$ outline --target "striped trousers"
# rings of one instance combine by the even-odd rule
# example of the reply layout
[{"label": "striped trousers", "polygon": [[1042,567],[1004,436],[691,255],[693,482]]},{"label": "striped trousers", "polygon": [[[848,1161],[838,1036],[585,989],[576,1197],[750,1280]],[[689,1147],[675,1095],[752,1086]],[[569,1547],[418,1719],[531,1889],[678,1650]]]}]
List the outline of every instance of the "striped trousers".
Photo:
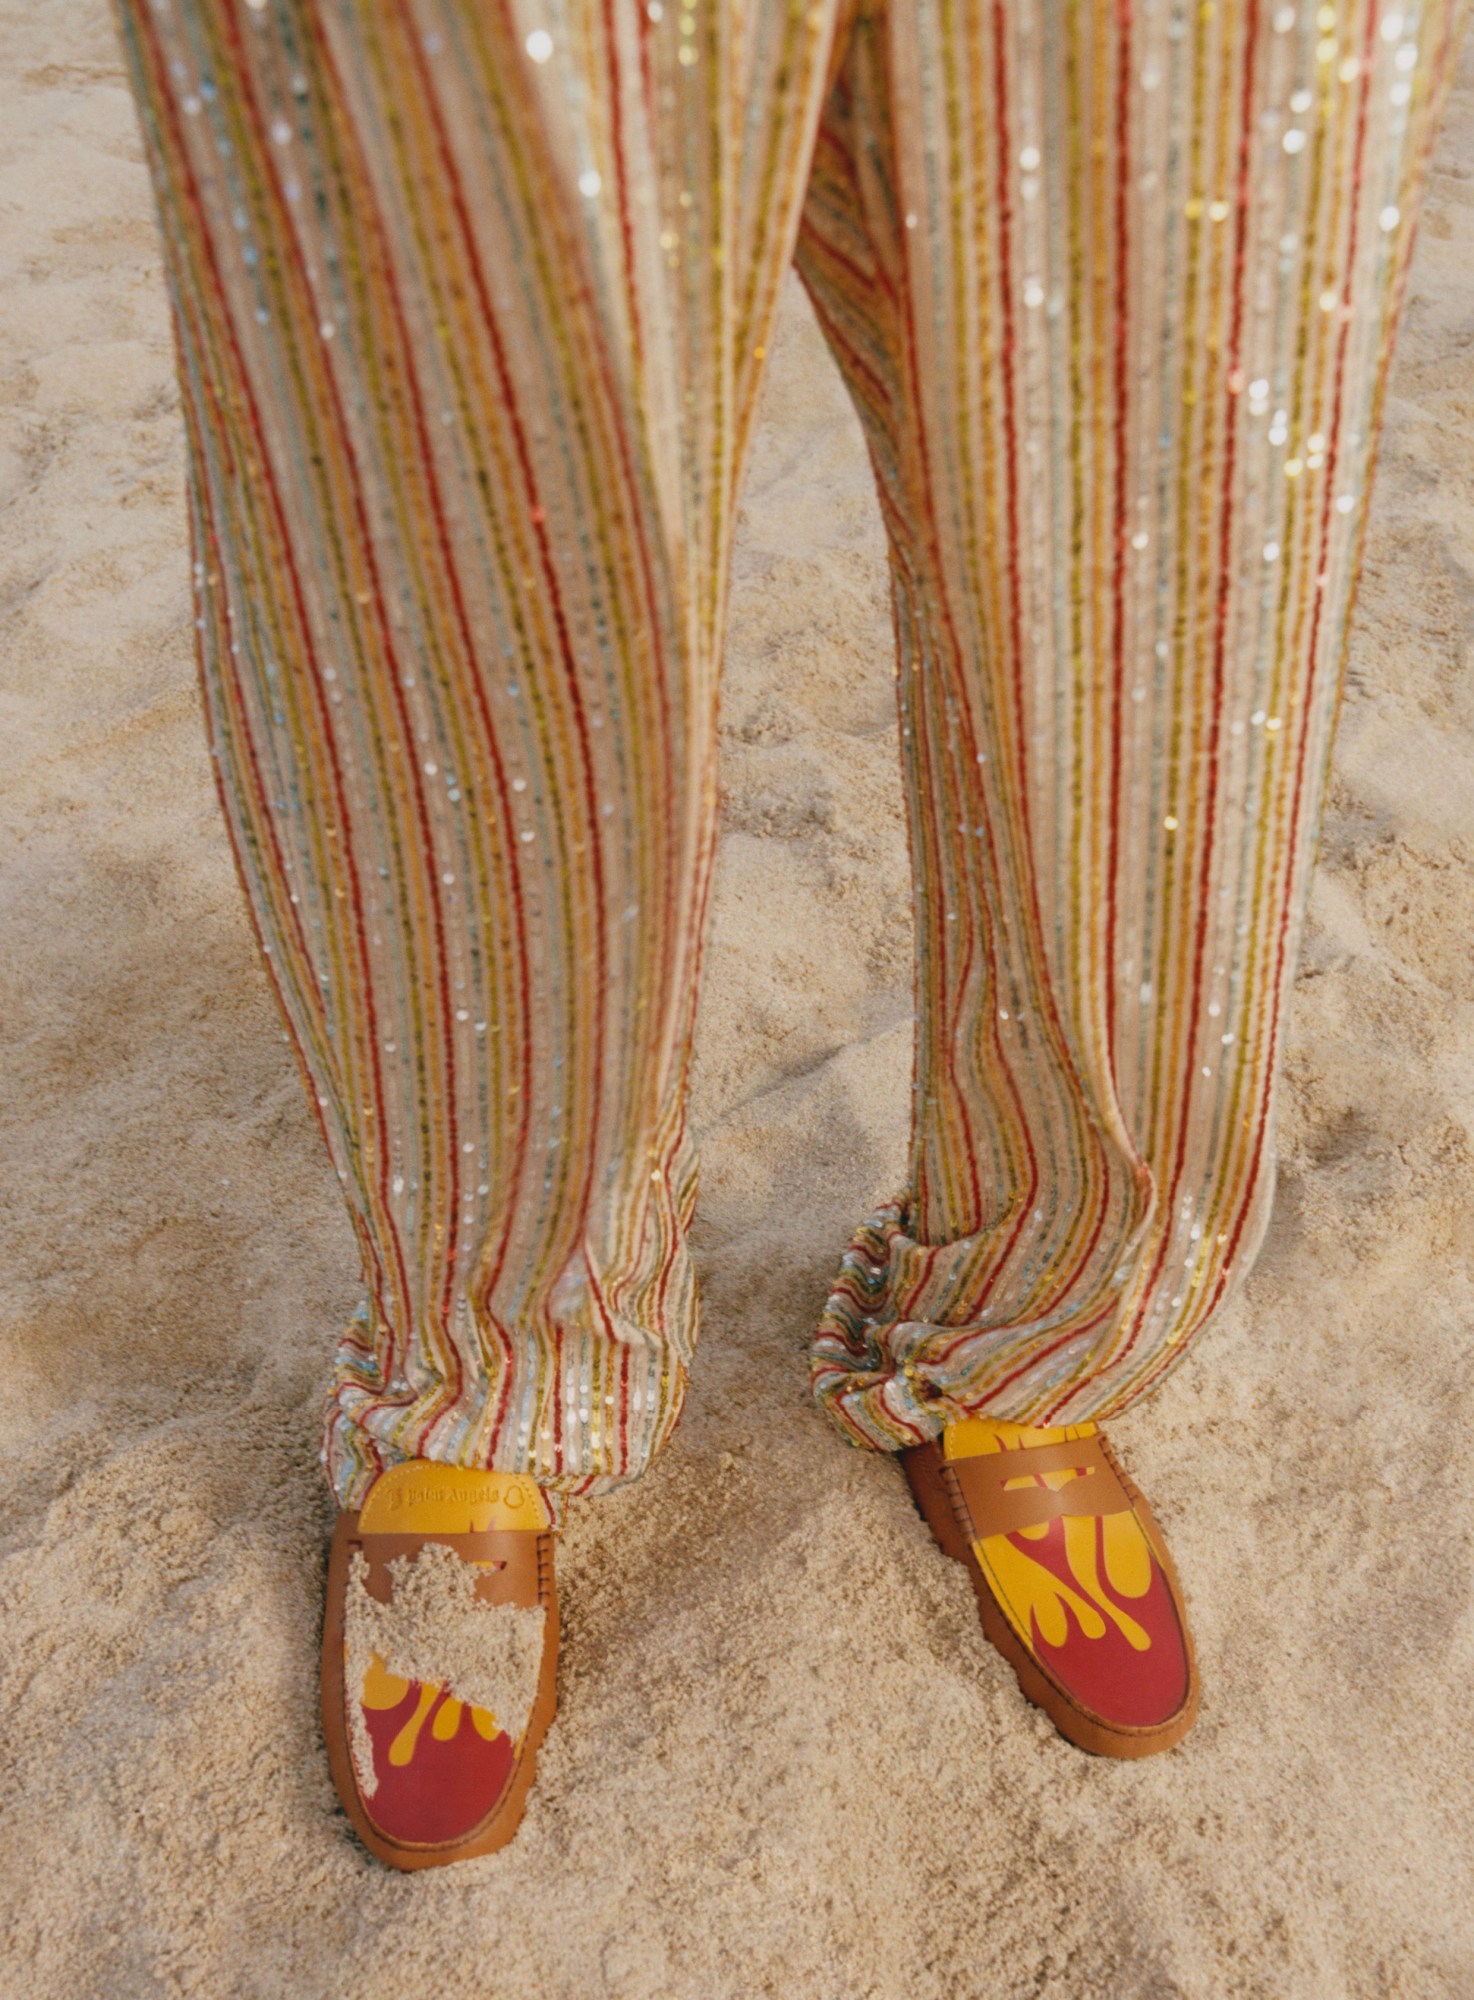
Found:
[{"label": "striped trousers", "polygon": [[250,912],[363,1253],[367,1301],[340,1341],[326,1414],[325,1465],[342,1503],[403,1456],[526,1472],[554,1493],[601,1492],[641,1472],[678,1418],[698,1321],[688,1237],[697,1177],[684,1106],[714,840],[716,714],[734,506],[780,282],[795,257],[863,423],[888,540],[916,914],[914,1108],[906,1186],[855,1229],[812,1344],[814,1392],[849,1440],[894,1450],[967,1413],[1051,1423],[1111,1416],[1160,1381],[1250,1266],[1271,1204],[1276,1071],[1325,777],[1386,368],[1461,0],[397,0],[119,0],[163,225],[188,428],[199,648],[212,754]]}]

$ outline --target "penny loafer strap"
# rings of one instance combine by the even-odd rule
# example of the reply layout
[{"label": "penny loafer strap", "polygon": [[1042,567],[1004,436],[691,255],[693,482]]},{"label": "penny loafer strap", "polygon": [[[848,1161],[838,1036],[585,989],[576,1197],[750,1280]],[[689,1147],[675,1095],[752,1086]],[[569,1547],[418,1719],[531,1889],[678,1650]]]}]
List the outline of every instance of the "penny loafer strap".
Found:
[{"label": "penny loafer strap", "polygon": [[362,1553],[368,1565],[367,1590],[380,1602],[388,1603],[392,1596],[392,1579],[388,1564],[403,1558],[416,1559],[428,1545],[440,1545],[453,1551],[461,1560],[479,1569],[475,1592],[487,1604],[537,1605],[539,1598],[539,1544],[544,1538],[540,1532],[519,1529],[463,1533],[437,1533],[411,1534],[373,1533],[353,1535],[349,1545]]},{"label": "penny loafer strap", "polygon": [[[1064,1516],[1100,1517],[1130,1510],[1131,1503],[1097,1435],[1078,1440],[1013,1449],[946,1461],[939,1469],[941,1478],[967,1526],[971,1541],[1037,1527]],[[1007,1482],[1037,1475],[1068,1470],[1076,1475],[1056,1489],[1040,1481],[1011,1488]]]}]

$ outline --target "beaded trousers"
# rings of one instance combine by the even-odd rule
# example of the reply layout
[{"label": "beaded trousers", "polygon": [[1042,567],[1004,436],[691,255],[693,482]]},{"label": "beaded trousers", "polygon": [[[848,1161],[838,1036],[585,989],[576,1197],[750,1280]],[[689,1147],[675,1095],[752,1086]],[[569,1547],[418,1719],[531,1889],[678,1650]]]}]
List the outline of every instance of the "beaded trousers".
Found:
[{"label": "beaded trousers", "polygon": [[200,655],[212,751],[249,908],[363,1252],[368,1301],[338,1347],[324,1457],[341,1502],[406,1455],[528,1473],[555,1493],[608,1490],[645,1467],[677,1419],[698,1321],[687,1235],[697,1182],[684,1102],[714,840],[716,707],[734,504],[779,283],[795,256],[864,424],[890,547],[902,753],[917,903],[915,1102],[907,1185],[856,1229],[813,1343],[815,1394],[851,1441],[897,1449],[968,1413],[1052,1423],[1110,1416],[1160,1381],[1251,1264],[1272,1196],[1275,1077],[1328,757],[1385,372],[1461,0],[1207,0],[121,0],[122,30],[162,216],[187,418]]}]

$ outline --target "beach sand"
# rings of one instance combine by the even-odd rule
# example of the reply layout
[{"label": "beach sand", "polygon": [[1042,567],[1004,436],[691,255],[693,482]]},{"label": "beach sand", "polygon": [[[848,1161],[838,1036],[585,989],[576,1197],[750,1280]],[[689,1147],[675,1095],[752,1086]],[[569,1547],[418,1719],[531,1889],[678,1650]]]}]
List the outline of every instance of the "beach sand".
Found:
[{"label": "beach sand", "polygon": [[316,1466],[316,1417],[331,1343],[359,1296],[353,1244],[250,942],[211,782],[193,679],[180,415],[145,174],[108,16],[96,0],[6,1],[0,34],[0,498],[3,1152],[0,1989],[19,2000],[170,1995],[608,2000],[1166,2000],[1467,2000],[1474,1991],[1471,1378],[1474,1050],[1474,66],[1466,64],[1439,155],[1395,378],[1313,918],[1286,1057],[1280,1189],[1269,1243],[1243,1295],[1169,1384],[1114,1432],[1170,1535],[1194,1614],[1205,1686],[1201,1724],[1177,1753],[1137,1766],[1092,1761],[1058,1740],[981,1639],[966,1577],[930,1543],[891,1461],[844,1448],[807,1399],[805,1342],[852,1222],[899,1181],[909,1079],[909,914],[881,534],[856,425],[797,288],[786,301],[739,535],[723,742],[725,827],[698,1058],[706,1331],[681,1432],[637,1490],[574,1510],[560,1563],[567,1618],[561,1708],[522,1833],[505,1854],[427,1877],[396,1878],[363,1855],[334,1805],[314,1707],[327,1502]]}]

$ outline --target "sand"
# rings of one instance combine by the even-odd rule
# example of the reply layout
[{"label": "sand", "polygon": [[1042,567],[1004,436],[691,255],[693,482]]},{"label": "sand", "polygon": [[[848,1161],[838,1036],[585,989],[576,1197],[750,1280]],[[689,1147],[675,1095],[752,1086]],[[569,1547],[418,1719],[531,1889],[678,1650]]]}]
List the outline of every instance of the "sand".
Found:
[{"label": "sand", "polygon": [[192,677],[180,424],[145,177],[109,24],[99,0],[7,1],[0,36],[0,411],[4,1180],[0,1991],[15,1998],[477,1996],[477,2000],[1081,2000],[1467,1998],[1474,1990],[1470,1343],[1474,1230],[1474,674],[1474,67],[1466,67],[1441,149],[1397,371],[1309,947],[1293,1006],[1280,1194],[1269,1244],[1243,1297],[1169,1386],[1114,1431],[1171,1535],[1196,1622],[1205,1682],[1202,1723],[1178,1752],[1136,1768],[1089,1761],[1054,1737],[980,1639],[966,1578],[931,1545],[891,1463],[844,1449],[807,1402],[802,1351],[849,1224],[898,1178],[908,1058],[908,893],[897,795],[881,538],[856,428],[799,294],[787,301],[741,526],[724,740],[725,825],[698,1077],[707,1330],[682,1431],[638,1490],[575,1512],[559,1564],[567,1618],[561,1707],[522,1834],[506,1853],[431,1877],[395,1878],[364,1856],[335,1808],[313,1705],[327,1504],[315,1469],[315,1413],[330,1344],[357,1295],[352,1243],[250,946],[210,782]]}]

